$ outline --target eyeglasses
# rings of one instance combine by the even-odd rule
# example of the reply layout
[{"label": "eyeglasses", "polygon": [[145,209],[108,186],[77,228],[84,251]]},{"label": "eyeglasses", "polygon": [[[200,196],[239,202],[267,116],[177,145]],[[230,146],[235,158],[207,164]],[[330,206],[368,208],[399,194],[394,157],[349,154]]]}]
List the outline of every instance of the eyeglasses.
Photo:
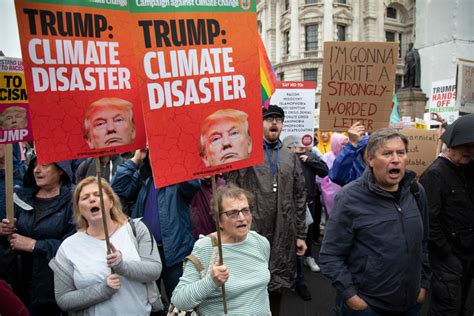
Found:
[{"label": "eyeglasses", "polygon": [[283,122],[283,118],[279,117],[266,117],[264,120],[269,123],[271,123],[275,120],[277,123],[281,123]]},{"label": "eyeglasses", "polygon": [[245,207],[239,210],[236,209],[223,212],[221,212],[221,214],[225,214],[228,218],[234,219],[238,218],[240,213],[241,213],[246,217],[250,216],[251,215],[251,211],[249,207]]}]

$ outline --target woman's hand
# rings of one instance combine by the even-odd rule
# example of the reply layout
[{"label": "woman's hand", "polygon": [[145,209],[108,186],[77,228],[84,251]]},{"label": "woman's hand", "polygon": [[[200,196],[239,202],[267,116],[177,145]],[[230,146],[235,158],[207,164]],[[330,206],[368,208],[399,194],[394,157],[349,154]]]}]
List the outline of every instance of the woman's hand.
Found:
[{"label": "woman's hand", "polygon": [[11,248],[15,250],[23,251],[28,252],[33,252],[36,242],[36,240],[29,237],[24,236],[15,233],[11,235],[10,244]]},{"label": "woman's hand", "polygon": [[12,234],[16,232],[16,230],[17,230],[15,225],[16,221],[16,219],[12,222],[9,220],[5,218],[1,221],[0,226],[0,236],[7,236]]},{"label": "woman's hand", "polygon": [[107,258],[107,263],[109,267],[114,267],[118,265],[122,262],[122,253],[118,250],[116,249],[112,243],[110,243],[110,245],[111,253],[107,255],[106,260]]},{"label": "woman's hand", "polygon": [[213,265],[212,268],[211,277],[216,285],[221,286],[226,282],[229,277],[229,273],[226,266],[224,265]]},{"label": "woman's hand", "polygon": [[107,286],[109,286],[109,287],[117,290],[120,289],[121,285],[119,274],[113,273],[109,275],[108,275],[106,279]]}]

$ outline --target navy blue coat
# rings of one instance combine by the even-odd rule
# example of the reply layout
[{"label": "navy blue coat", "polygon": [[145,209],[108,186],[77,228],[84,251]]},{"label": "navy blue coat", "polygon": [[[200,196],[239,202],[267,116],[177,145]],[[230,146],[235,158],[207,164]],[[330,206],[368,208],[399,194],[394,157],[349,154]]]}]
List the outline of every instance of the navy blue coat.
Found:
[{"label": "navy blue coat", "polygon": [[[190,254],[193,248],[195,240],[192,234],[192,228],[190,204],[193,197],[200,189],[200,180],[192,180],[174,185],[158,188],[157,193],[158,213],[159,219],[166,266],[169,267],[182,262],[186,256]],[[132,218],[142,217],[143,215],[147,193],[147,185],[149,181],[153,181],[152,177],[142,180],[139,178],[139,167],[132,160],[128,160],[117,167],[116,173],[112,180],[111,186],[121,199],[129,200],[134,197],[138,190],[138,195],[134,206],[131,213]]]},{"label": "navy blue coat", "polygon": [[36,185],[33,177],[34,159],[33,159],[25,175],[25,180],[26,186],[17,190],[14,195],[15,211],[17,233],[37,240],[33,253],[25,252],[20,252],[21,263],[24,280],[20,286],[28,295],[32,306],[51,303],[55,303],[53,273],[48,264],[50,260],[54,257],[62,241],[68,236],[75,232],[75,226],[73,221],[72,208],[72,188],[70,180],[72,174],[69,162],[60,162],[55,164],[64,171],[60,193],[54,200],[50,206],[40,217],[36,218],[34,206],[34,198],[39,189]]},{"label": "navy blue coat", "polygon": [[374,182],[371,169],[367,168],[361,177],[345,186],[336,196],[332,215],[328,223],[320,254],[321,273],[330,278],[344,301],[357,294],[370,305],[380,309],[391,311],[407,311],[414,307],[420,288],[429,288],[431,273],[429,268],[427,244],[428,236],[428,217],[426,195],[423,187],[419,185],[421,211],[414,196],[410,189],[410,185],[415,179],[415,174],[407,170],[404,178],[400,184],[401,188],[400,201],[396,200],[393,195],[379,188]]}]

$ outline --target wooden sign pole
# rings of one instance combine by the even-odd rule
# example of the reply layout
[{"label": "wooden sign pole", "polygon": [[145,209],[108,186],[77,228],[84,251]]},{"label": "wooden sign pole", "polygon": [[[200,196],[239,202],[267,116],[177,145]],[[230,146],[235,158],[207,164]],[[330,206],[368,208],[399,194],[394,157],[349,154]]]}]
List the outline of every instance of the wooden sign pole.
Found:
[{"label": "wooden sign pole", "polygon": [[111,254],[110,240],[109,236],[105,210],[103,195],[102,187],[101,178],[100,158],[96,157],[98,158],[95,158],[96,164],[96,172],[98,185],[100,202],[100,207],[101,211],[104,230],[105,240],[106,242],[107,254]]},{"label": "wooden sign pole", "polygon": [[14,220],[13,195],[13,144],[6,144],[5,147],[5,187],[6,209],[6,218],[11,222],[15,221]]},{"label": "wooden sign pole", "polygon": [[[220,229],[220,215],[218,209],[217,202],[214,198],[212,207],[216,212],[216,228],[218,244],[219,260],[219,265],[223,265],[222,247],[222,243]],[[224,309],[224,315],[227,315],[227,307],[226,296],[225,285],[223,284],[221,288],[222,290],[223,301]],[[216,179],[214,174],[211,178],[211,180],[212,196],[215,197],[217,189],[216,188]]]}]

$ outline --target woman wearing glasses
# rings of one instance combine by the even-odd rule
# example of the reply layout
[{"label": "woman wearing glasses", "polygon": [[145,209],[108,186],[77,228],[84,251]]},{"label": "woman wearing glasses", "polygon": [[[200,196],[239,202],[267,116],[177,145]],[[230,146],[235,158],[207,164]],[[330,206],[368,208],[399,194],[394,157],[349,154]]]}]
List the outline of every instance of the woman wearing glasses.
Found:
[{"label": "woman wearing glasses", "polygon": [[244,315],[270,315],[270,309],[267,288],[270,278],[270,273],[268,267],[270,252],[270,245],[266,238],[250,230],[252,222],[252,215],[250,207],[252,200],[252,194],[233,185],[227,185],[220,188],[214,197],[217,201],[218,209],[214,212],[219,215],[224,264],[218,266],[219,256],[211,237],[216,237],[216,233],[198,240],[193,249],[192,254],[201,262],[203,269],[201,274],[196,266],[188,261],[185,266],[183,275],[173,293],[171,301],[179,310],[189,310],[195,308],[199,315],[220,315],[224,314],[221,286],[225,284],[228,313]]}]

